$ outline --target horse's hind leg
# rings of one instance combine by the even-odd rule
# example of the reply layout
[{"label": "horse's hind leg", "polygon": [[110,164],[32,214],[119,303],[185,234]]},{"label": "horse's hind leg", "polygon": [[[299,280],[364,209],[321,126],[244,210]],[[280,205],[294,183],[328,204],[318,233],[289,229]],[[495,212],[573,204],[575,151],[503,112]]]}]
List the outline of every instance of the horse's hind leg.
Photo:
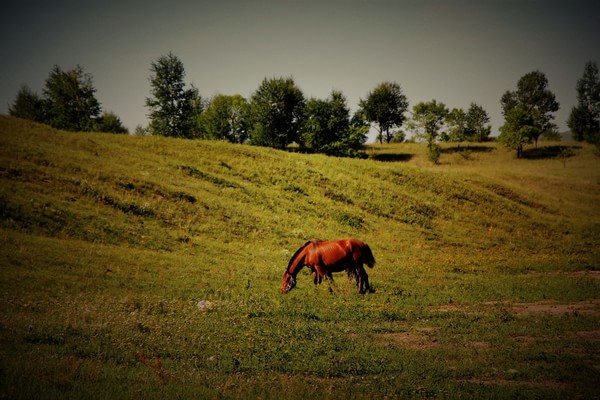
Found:
[{"label": "horse's hind leg", "polygon": [[332,272],[330,271],[329,270],[326,274],[326,278],[328,281],[329,292],[332,293],[334,293],[333,286],[334,282]]}]

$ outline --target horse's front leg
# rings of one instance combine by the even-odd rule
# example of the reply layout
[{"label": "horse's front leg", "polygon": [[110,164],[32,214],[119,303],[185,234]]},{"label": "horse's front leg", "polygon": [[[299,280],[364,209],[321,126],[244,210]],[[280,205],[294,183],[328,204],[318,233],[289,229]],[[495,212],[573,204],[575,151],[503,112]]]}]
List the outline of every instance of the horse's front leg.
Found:
[{"label": "horse's front leg", "polygon": [[322,277],[318,274],[317,270],[313,269],[311,275],[313,279],[314,284],[317,285],[321,283],[322,281]]},{"label": "horse's front leg", "polygon": [[318,266],[310,266],[312,278],[315,285],[321,284],[322,280],[327,278],[323,272],[323,270]]},{"label": "horse's front leg", "polygon": [[359,285],[359,293],[363,294],[367,292],[371,292],[371,291],[368,279],[368,275],[365,270],[363,266],[362,265],[358,267],[357,275],[358,275],[357,279],[359,282],[358,287]]}]

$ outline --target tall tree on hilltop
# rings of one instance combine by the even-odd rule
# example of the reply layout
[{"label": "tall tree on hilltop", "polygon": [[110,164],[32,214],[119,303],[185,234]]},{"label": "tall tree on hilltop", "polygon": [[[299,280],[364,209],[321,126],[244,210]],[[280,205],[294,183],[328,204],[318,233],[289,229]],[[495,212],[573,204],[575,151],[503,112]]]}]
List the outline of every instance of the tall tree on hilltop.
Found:
[{"label": "tall tree on hilltop", "polygon": [[44,90],[45,102],[45,114],[44,121],[55,128],[73,131],[89,131],[93,130],[101,110],[100,104],[95,97],[96,90],[93,85],[91,75],[84,72],[82,67],[78,65],[73,70],[63,71],[55,65],[46,81]]},{"label": "tall tree on hilltop", "polygon": [[[537,71],[533,71],[521,77],[517,84],[517,90],[513,92],[508,91],[501,97],[501,103],[505,119],[512,110],[517,108],[522,112],[527,113],[531,122],[533,129],[527,129],[531,141],[537,142],[541,135],[556,130],[556,126],[552,121],[555,117],[551,114],[559,110],[559,103],[556,101],[554,93],[548,89],[548,81],[544,73]],[[510,129],[504,129],[505,135],[514,132]]]},{"label": "tall tree on hilltop", "polygon": [[397,83],[393,82],[383,82],[377,86],[374,90],[368,93],[366,99],[361,99],[358,106],[368,122],[376,124],[375,128],[378,132],[378,139],[382,144],[384,139],[388,143],[392,140],[394,133],[392,129],[401,127],[405,119],[404,114],[408,107],[408,100]]},{"label": "tall tree on hilltop", "polygon": [[150,119],[149,130],[153,133],[170,137],[191,138],[195,136],[195,126],[200,104],[198,90],[194,86],[186,90],[184,81],[185,73],[182,61],[170,52],[167,56],[162,56],[156,61],[151,63],[151,97],[147,98],[145,103],[150,111]]},{"label": "tall tree on hilltop", "polygon": [[283,149],[289,144],[300,141],[300,133],[303,125],[305,100],[303,93],[296,85],[291,77],[289,78],[277,78],[269,79],[265,78],[251,98],[251,118],[250,139],[253,144]]},{"label": "tall tree on hilltop", "polygon": [[573,138],[578,141],[586,141],[592,143],[600,143],[600,81],[597,63],[591,61],[586,63],[583,76],[578,81],[576,86],[578,103],[572,110],[567,123],[573,134]]}]

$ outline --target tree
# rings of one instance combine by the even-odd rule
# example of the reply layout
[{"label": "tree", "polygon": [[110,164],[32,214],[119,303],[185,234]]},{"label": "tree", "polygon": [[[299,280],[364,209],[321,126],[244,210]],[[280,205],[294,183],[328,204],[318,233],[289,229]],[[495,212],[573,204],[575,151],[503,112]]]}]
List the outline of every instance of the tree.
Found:
[{"label": "tree", "polygon": [[466,114],[466,134],[467,140],[482,142],[487,141],[491,132],[491,127],[489,124],[490,118],[486,111],[480,106],[472,102]]},{"label": "tree", "polygon": [[307,99],[305,107],[305,111],[304,132],[302,136],[302,143],[316,152],[322,151],[324,147],[339,141],[346,134],[349,128],[349,110],[346,104],[346,100],[342,93],[338,91],[332,91],[330,97],[324,100],[313,98]]},{"label": "tree", "polygon": [[34,92],[27,86],[23,85],[18,92],[15,100],[13,104],[9,106],[9,115],[16,117],[43,123],[45,119],[45,106],[44,101],[38,94]]},{"label": "tree", "polygon": [[556,101],[554,93],[548,89],[548,81],[544,73],[537,71],[533,71],[523,76],[517,83],[517,90],[514,92],[508,91],[501,97],[501,103],[505,119],[512,109],[519,108],[519,113],[524,112],[528,114],[533,123],[534,129],[530,130],[529,134],[534,135],[530,138],[537,144],[540,135],[548,131],[556,130],[556,126],[552,121],[555,117],[551,114],[559,110],[559,103]]},{"label": "tree", "polygon": [[220,140],[226,140],[232,143],[244,143],[248,138],[248,123],[250,107],[246,99],[239,95],[230,96],[222,95],[216,95],[210,102],[204,112],[200,115],[199,120],[200,129],[206,138]]},{"label": "tree", "polygon": [[576,86],[578,103],[572,110],[568,120],[567,124],[573,133],[573,138],[578,141],[586,141],[590,143],[600,143],[600,81],[597,64],[591,61],[586,63],[583,76],[578,81]]},{"label": "tree", "polygon": [[185,138],[192,138],[196,135],[195,127],[201,101],[197,90],[194,86],[186,90],[184,81],[185,73],[182,61],[170,52],[167,56],[162,56],[156,61],[151,63],[151,97],[146,98],[146,105],[150,111],[150,121],[149,128],[151,132],[165,136]]},{"label": "tree", "polygon": [[290,143],[299,142],[301,129],[303,125],[305,98],[302,92],[291,78],[277,78],[269,79],[265,78],[251,98],[251,120],[250,139],[253,144],[283,149]]},{"label": "tree", "polygon": [[112,112],[104,112],[103,114],[97,121],[95,130],[99,132],[113,133],[122,134],[127,134],[128,130],[122,123],[120,119],[117,115]]},{"label": "tree", "polygon": [[467,115],[462,108],[453,108],[446,116],[445,122],[448,127],[448,132],[442,135],[442,140],[454,142],[460,142],[468,140],[469,133],[467,123]]},{"label": "tree", "polygon": [[520,107],[514,107],[507,111],[505,115],[505,123],[500,128],[500,134],[497,140],[501,143],[517,152],[517,158],[521,158],[523,153],[523,146],[532,142],[534,137],[539,137],[540,131],[539,125],[532,114],[526,110]]},{"label": "tree", "polygon": [[357,119],[350,120],[350,113],[346,98],[341,91],[333,90],[328,98],[324,100],[312,98],[307,101],[305,107],[305,117],[304,130],[301,143],[314,151],[336,156],[359,156],[358,149],[365,143],[369,124]]},{"label": "tree", "polygon": [[101,110],[100,104],[95,97],[96,90],[93,85],[91,75],[84,72],[82,67],[78,65],[73,70],[63,71],[55,65],[45,83],[44,95],[45,113],[44,121],[55,128],[73,131],[89,131],[93,130]]},{"label": "tree", "polygon": [[414,106],[412,116],[411,127],[416,133],[417,137],[423,137],[427,142],[430,160],[437,163],[442,149],[437,145],[436,140],[448,114],[448,110],[444,103],[433,100],[429,102],[421,102]]},{"label": "tree", "polygon": [[408,107],[408,100],[397,83],[393,82],[383,82],[377,86],[374,90],[368,93],[366,99],[361,99],[359,103],[360,108],[364,114],[366,120],[372,123],[376,124],[376,129],[378,132],[378,140],[383,143],[384,138],[388,144],[392,139],[394,133],[392,129],[401,127],[405,119],[404,114]]}]

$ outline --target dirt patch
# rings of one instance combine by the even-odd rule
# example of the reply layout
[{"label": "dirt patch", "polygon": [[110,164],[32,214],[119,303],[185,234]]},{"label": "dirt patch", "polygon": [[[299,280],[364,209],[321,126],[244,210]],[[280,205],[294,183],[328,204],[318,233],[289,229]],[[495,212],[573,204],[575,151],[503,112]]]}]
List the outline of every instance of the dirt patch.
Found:
[{"label": "dirt patch", "polygon": [[483,341],[468,341],[464,343],[464,347],[480,350],[484,349],[488,349],[491,347],[490,343]]},{"label": "dirt patch", "polygon": [[434,310],[440,312],[450,312],[461,311],[465,310],[465,307],[460,306],[454,303],[450,303],[450,304],[443,305],[435,308]]},{"label": "dirt patch", "polygon": [[387,333],[382,333],[377,335],[377,342],[381,344],[396,347],[401,347],[420,350],[425,350],[434,347],[438,345],[437,339],[431,339],[425,334],[405,332],[389,332]]},{"label": "dirt patch", "polygon": [[599,341],[600,339],[600,330],[597,330],[593,331],[582,331],[574,332],[573,335],[574,337],[583,339],[591,341]]},{"label": "dirt patch", "polygon": [[554,315],[558,316],[571,314],[591,316],[600,316],[600,299],[596,299],[592,300],[584,301],[568,304],[564,304],[552,302],[519,303],[512,304],[510,307],[515,314],[522,315],[532,315],[541,314]]},{"label": "dirt patch", "polygon": [[524,381],[496,378],[497,379],[489,378],[479,379],[473,378],[475,379],[462,380],[458,382],[471,384],[482,385],[505,386],[509,385],[514,386],[519,386],[535,388],[539,388],[553,390],[571,390],[574,386],[573,384],[565,382],[560,382],[544,379],[537,381]]}]

